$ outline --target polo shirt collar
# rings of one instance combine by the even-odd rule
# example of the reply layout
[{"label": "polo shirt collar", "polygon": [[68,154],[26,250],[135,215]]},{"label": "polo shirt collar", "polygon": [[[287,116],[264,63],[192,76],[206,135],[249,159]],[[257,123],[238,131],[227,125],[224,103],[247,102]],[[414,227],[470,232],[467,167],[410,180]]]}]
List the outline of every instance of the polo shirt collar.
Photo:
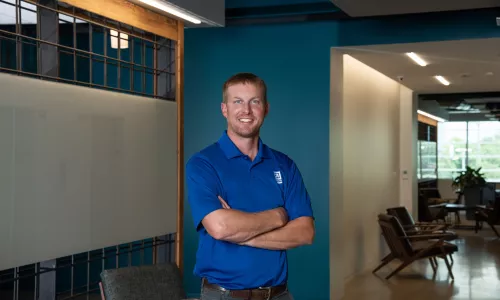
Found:
[{"label": "polo shirt collar", "polygon": [[[231,159],[237,157],[244,156],[244,154],[240,151],[227,134],[227,130],[226,129],[220,138],[219,137],[218,143],[220,147],[228,159]],[[257,154],[256,159],[263,158],[270,158],[270,149],[262,141],[259,137],[259,149]]]}]

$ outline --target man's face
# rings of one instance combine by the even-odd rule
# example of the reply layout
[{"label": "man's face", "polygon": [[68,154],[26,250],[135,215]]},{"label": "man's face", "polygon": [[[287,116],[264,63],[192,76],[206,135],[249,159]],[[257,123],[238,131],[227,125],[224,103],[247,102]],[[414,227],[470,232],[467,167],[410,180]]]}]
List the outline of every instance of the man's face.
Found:
[{"label": "man's face", "polygon": [[258,136],[260,128],[261,127],[268,112],[268,105],[264,103],[263,95],[260,89],[253,84],[237,84],[230,86],[227,90],[225,103],[221,104],[222,113],[227,120],[228,124],[228,131],[229,131],[243,138],[248,138]]}]

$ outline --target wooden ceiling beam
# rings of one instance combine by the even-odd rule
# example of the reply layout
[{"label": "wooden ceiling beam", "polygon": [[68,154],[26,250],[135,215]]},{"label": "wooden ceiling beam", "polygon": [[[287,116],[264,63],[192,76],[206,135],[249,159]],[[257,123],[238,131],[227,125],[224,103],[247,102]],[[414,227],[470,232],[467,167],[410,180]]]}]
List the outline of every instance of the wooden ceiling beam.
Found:
[{"label": "wooden ceiling beam", "polygon": [[60,0],[58,1],[102,16],[152,33],[176,41],[178,40],[178,30],[179,26],[177,20],[150,10],[126,0]]}]

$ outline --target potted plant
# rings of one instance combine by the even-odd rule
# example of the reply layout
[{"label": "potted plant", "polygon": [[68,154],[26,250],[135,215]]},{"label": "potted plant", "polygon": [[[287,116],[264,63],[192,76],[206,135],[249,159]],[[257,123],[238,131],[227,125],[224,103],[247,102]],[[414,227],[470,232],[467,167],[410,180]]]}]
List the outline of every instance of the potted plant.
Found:
[{"label": "potted plant", "polygon": [[481,167],[477,169],[472,168],[469,166],[467,166],[465,171],[461,171],[458,176],[453,179],[452,187],[457,188],[462,192],[467,188],[470,188],[483,186],[486,184],[486,180],[484,177],[484,173],[480,173]]},{"label": "potted plant", "polygon": [[[480,173],[481,167],[477,169],[472,168],[469,166],[467,166],[465,171],[461,171],[458,176],[454,178],[452,183],[452,187],[460,189],[460,194],[463,195],[464,201],[465,206],[474,206],[482,204],[482,189],[486,184],[486,180],[484,176],[484,173]],[[469,221],[474,219],[474,210],[466,210],[466,217]]]}]

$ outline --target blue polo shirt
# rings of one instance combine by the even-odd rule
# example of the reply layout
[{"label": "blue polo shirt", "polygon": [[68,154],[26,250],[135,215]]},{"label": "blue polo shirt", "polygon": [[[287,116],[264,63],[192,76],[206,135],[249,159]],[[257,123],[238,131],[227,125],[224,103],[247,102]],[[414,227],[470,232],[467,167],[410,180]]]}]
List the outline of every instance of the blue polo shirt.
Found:
[{"label": "blue polo shirt", "polygon": [[231,208],[247,212],[258,212],[283,206],[286,210],[290,221],[302,216],[313,217],[309,195],[304,185],[302,177],[295,163],[287,155],[267,147],[259,138],[259,147],[257,157],[252,161],[237,148],[225,131],[218,141],[192,156],[187,163],[186,170],[188,199],[195,225],[199,235],[199,243],[194,271],[194,275],[207,278],[209,282],[220,285],[227,289],[244,289],[278,285],[287,282],[287,258],[285,250],[269,250],[240,245],[212,238],[205,229],[201,222],[206,215],[222,207],[218,199],[219,194]]}]

